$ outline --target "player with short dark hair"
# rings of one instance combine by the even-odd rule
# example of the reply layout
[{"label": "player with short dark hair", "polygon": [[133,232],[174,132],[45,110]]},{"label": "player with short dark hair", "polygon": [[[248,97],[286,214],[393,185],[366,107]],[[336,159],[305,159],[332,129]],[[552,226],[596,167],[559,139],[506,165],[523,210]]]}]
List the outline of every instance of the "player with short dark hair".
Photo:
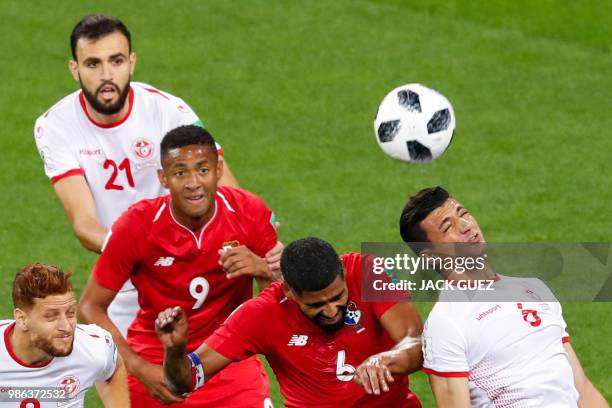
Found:
[{"label": "player with short dark hair", "polygon": [[[407,374],[421,367],[420,341],[421,321],[415,308],[406,298],[395,302],[368,302],[361,299],[361,270],[369,258],[355,252],[338,256],[330,244],[317,238],[304,238],[289,244],[281,256],[281,267],[284,283],[278,282],[241,306],[201,345],[195,344],[187,334],[192,330],[185,317],[185,308],[178,306],[161,311],[156,322],[156,330],[165,349],[164,375],[168,385],[177,394],[194,392],[187,400],[206,393],[206,382],[212,381],[235,363],[259,353],[265,355],[276,375],[287,407],[421,407],[420,402],[408,388]],[[354,380],[365,385],[360,387]],[[203,385],[203,389],[193,392]]]},{"label": "player with short dark hair", "polygon": [[[165,195],[167,191],[159,182],[157,174],[160,164],[160,141],[167,132],[179,126],[194,124],[203,126],[202,122],[190,107],[181,99],[147,84],[131,81],[137,60],[131,46],[131,34],[125,25],[117,18],[99,14],[87,15],[76,24],[70,36],[72,58],[68,65],[72,76],[80,85],[80,89],[63,98],[38,118],[34,127],[35,141],[43,161],[45,170],[66,213],[74,233],[85,248],[98,253],[102,251],[110,226],[129,206],[141,200]],[[110,316],[124,336],[138,309],[135,291],[129,280],[110,307]],[[219,185],[239,186],[225,160],[221,160],[224,173]],[[279,242],[268,258],[271,267],[277,268],[282,246]]]},{"label": "player with short dark hair", "polygon": [[[451,269],[439,270],[443,278],[457,285],[459,281],[488,280],[493,291],[443,291],[427,319],[423,335],[424,370],[428,375],[438,408],[459,408],[500,406],[567,407],[608,407],[607,403],[587,378],[570,344],[560,304],[544,283],[537,279],[508,277],[498,274],[485,262],[485,268],[475,266],[460,273]],[[422,190],[409,199],[400,217],[400,232],[404,241],[411,244],[424,242],[437,245],[421,246],[420,256],[447,255],[463,255],[477,252],[479,256],[485,254],[486,247],[483,234],[476,220],[465,207],[440,186]]]},{"label": "player with short dark hair", "polygon": [[[5,391],[0,407],[13,406],[18,402],[22,406],[53,407],[64,405],[83,407],[85,393],[95,383],[105,407],[123,408],[129,405],[125,370],[109,333],[94,325],[77,325],[76,318],[77,302],[70,279],[70,274],[55,266],[37,263],[25,267],[17,273],[13,282],[12,295],[14,306],[14,320],[0,321],[0,335],[3,339],[0,349],[0,383]],[[7,402],[8,389],[12,389],[16,394],[15,400]]]},{"label": "player with short dark hair", "polygon": [[[268,380],[260,360],[254,357],[234,365],[223,375],[207,383],[207,392],[183,402],[183,398],[175,396],[164,385],[162,372],[163,348],[155,333],[155,319],[161,310],[179,304],[186,310],[194,347],[215,331],[236,307],[252,297],[253,277],[264,288],[275,277],[263,257],[278,241],[272,221],[272,213],[258,197],[244,190],[217,186],[223,170],[212,136],[201,127],[189,125],[170,130],[161,143],[162,170],[158,174],[161,184],[171,191],[169,195],[139,202],[131,207],[113,224],[107,245],[97,262],[83,295],[80,310],[83,318],[104,327],[112,333],[129,372],[128,381],[133,406],[152,408],[167,403],[182,402],[181,406],[206,407],[233,406],[261,408],[270,403]],[[127,341],[108,317],[107,308],[125,281],[130,278],[137,290],[140,310],[128,329]]]}]

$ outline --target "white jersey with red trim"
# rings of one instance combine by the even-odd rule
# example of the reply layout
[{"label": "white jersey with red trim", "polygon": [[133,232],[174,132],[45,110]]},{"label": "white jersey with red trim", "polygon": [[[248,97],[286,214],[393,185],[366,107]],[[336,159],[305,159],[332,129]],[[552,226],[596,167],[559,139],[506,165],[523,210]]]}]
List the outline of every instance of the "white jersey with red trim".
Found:
[{"label": "white jersey with red trim", "polygon": [[471,406],[476,408],[495,407],[521,408],[526,407],[577,407],[578,393],[575,389],[572,370],[563,343],[570,341],[559,302],[542,301],[555,298],[544,283],[537,279],[514,278],[499,275],[499,279],[492,284],[498,298],[506,300],[529,297],[532,301],[508,302],[482,301],[483,297],[492,300],[489,293],[453,291],[444,291],[427,318],[423,334],[424,372],[444,377],[468,377],[471,402]]},{"label": "white jersey with red trim", "polygon": [[9,337],[15,324],[13,320],[0,321],[0,333],[2,340],[0,351],[0,407],[39,408],[83,407],[86,392],[95,382],[108,380],[115,373],[117,360],[117,350],[110,333],[95,325],[77,325],[75,333],[72,353],[65,357],[56,357],[46,364],[40,365],[27,365],[14,354]]},{"label": "white jersey with red trim", "polygon": [[94,199],[99,222],[109,229],[115,219],[132,204],[141,200],[158,197],[166,193],[157,178],[157,170],[160,166],[160,141],[167,132],[181,125],[201,124],[197,116],[183,100],[143,83],[132,82],[128,96],[129,110],[124,119],[111,125],[98,124],[87,114],[83,93],[79,90],[65,97],[40,117],[36,122],[34,130],[36,144],[43,160],[46,173],[53,183],[64,177],[76,174],[84,174]]}]

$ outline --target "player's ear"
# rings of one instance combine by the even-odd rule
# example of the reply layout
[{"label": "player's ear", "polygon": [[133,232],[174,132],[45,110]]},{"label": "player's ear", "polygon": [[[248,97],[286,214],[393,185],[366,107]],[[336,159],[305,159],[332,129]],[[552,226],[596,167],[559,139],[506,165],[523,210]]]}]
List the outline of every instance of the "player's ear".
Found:
[{"label": "player's ear", "polygon": [[68,65],[69,70],[74,80],[78,82],[79,80],[78,65],[77,61],[73,60],[69,60]]},{"label": "player's ear", "polygon": [[166,176],[163,169],[158,169],[157,172],[158,178],[160,182],[164,188],[168,188],[168,185]]},{"label": "player's ear", "polygon": [[218,156],[217,165],[217,182],[222,179],[224,168],[224,161],[222,156]]},{"label": "player's ear", "polygon": [[16,325],[23,331],[27,330],[27,313],[23,310],[19,308],[15,308],[14,311],[14,320],[16,321]]},{"label": "player's ear", "polygon": [[134,73],[135,68],[137,59],[136,56],[137,55],[133,52],[129,54],[130,68],[130,75],[133,75]]}]

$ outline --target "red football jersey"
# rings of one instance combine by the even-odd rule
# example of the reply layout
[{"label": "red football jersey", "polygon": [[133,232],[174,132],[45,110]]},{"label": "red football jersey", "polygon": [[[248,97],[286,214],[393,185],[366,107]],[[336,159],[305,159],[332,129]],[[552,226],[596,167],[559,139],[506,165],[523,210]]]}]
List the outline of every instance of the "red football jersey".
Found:
[{"label": "red football jersey", "polygon": [[277,242],[276,233],[271,223],[272,213],[258,197],[243,190],[219,186],[215,202],[215,211],[211,220],[198,232],[192,231],[177,222],[170,211],[170,196],[141,201],[129,208],[112,226],[110,237],[93,270],[93,276],[97,283],[106,288],[117,291],[129,277],[138,291],[139,312],[128,330],[128,342],[135,352],[148,361],[160,364],[163,360],[163,350],[154,330],[154,322],[159,312],[169,307],[181,306],[188,316],[190,347],[195,348],[217,328],[236,307],[252,297],[252,279],[249,275],[229,280],[219,264],[218,250],[244,244],[258,256],[264,256]]},{"label": "red football jersey", "polygon": [[277,377],[287,407],[302,407],[306,406],[327,407],[420,407],[420,401],[408,390],[408,376],[397,376],[396,381],[390,384],[390,391],[378,396],[370,395],[353,381],[355,369],[369,356],[390,349],[395,344],[380,323],[380,317],[397,302],[365,302],[361,300],[361,268],[362,256],[357,253],[341,255],[349,296],[348,310],[344,327],[336,332],[326,332],[302,313],[297,304],[285,297],[280,283],[276,283],[255,298],[247,302],[228,318],[225,322],[205,343],[219,353],[233,360],[241,360],[258,353],[266,356]]}]

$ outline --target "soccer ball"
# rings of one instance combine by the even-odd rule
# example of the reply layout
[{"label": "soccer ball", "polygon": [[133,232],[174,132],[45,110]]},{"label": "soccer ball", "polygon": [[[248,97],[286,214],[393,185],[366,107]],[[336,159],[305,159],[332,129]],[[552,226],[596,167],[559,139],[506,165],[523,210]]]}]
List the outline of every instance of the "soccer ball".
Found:
[{"label": "soccer ball", "polygon": [[409,84],[395,88],[384,98],[379,107],[374,123],[374,128],[377,142],[383,151],[394,159],[412,163],[421,163],[428,162],[437,158],[447,149],[453,136],[455,128],[455,115],[451,104],[447,98],[438,92],[420,84]]}]

